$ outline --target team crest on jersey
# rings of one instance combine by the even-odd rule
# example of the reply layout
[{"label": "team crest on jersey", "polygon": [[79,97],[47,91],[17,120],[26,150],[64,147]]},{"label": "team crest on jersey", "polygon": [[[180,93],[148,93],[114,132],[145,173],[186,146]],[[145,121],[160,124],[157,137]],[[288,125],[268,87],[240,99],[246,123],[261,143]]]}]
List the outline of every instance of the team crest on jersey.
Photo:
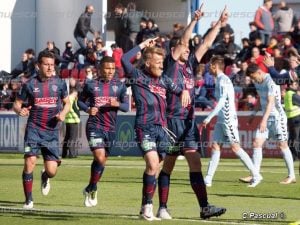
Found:
[{"label": "team crest on jersey", "polygon": [[36,93],[36,92],[40,92],[39,88],[33,88],[33,92]]},{"label": "team crest on jersey", "polygon": [[117,92],[118,88],[118,86],[114,85],[113,84],[112,88],[115,93]]},{"label": "team crest on jersey", "polygon": [[184,83],[187,89],[191,89],[194,88],[194,79],[190,78],[188,78],[184,77]]},{"label": "team crest on jersey", "polygon": [[52,89],[55,93],[58,89],[57,85],[52,85]]},{"label": "team crest on jersey", "polygon": [[166,99],[166,90],[165,88],[153,85],[149,85],[150,91],[153,93],[155,93],[159,95],[163,98]]},{"label": "team crest on jersey", "polygon": [[95,88],[94,86],[94,91],[98,92],[100,89],[97,85]]},{"label": "team crest on jersey", "polygon": [[185,69],[188,74],[191,75],[192,73],[192,71],[190,67],[188,67]]}]

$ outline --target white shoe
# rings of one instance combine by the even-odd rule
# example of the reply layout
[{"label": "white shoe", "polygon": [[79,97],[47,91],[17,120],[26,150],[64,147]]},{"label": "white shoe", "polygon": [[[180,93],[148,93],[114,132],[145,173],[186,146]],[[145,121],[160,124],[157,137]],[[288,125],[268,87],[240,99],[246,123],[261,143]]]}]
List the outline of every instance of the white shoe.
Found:
[{"label": "white shoe", "polygon": [[160,207],[158,210],[156,217],[164,220],[168,220],[172,219],[171,215],[169,214],[168,209],[164,207]]},{"label": "white shoe", "polygon": [[251,180],[249,185],[247,186],[250,187],[256,187],[263,179],[263,178],[259,173],[259,176],[255,177],[254,176],[252,180]]},{"label": "white shoe", "polygon": [[28,201],[30,202],[25,202],[25,204],[23,206],[24,209],[33,209],[33,201]]},{"label": "white shoe", "polygon": [[153,213],[153,205],[151,204],[148,204],[144,205],[142,209],[143,211],[141,215],[140,214],[141,219],[144,219],[148,221],[158,220],[162,220],[161,219],[154,216]]},{"label": "white shoe", "polygon": [[92,207],[93,206],[90,202],[90,193],[85,190],[85,187],[83,191],[84,199],[84,206],[88,207]]},{"label": "white shoe", "polygon": [[98,202],[97,199],[97,191],[93,191],[89,193],[89,201],[92,206],[96,206]]},{"label": "white shoe", "polygon": [[209,176],[207,176],[204,178],[204,182],[207,187],[211,187],[212,185],[212,180],[207,177]]},{"label": "white shoe", "polygon": [[51,187],[50,186],[50,180],[48,177],[47,180],[44,182],[43,183],[42,174],[43,174],[45,170],[44,168],[41,172],[41,192],[44,196],[48,195],[49,192]]}]

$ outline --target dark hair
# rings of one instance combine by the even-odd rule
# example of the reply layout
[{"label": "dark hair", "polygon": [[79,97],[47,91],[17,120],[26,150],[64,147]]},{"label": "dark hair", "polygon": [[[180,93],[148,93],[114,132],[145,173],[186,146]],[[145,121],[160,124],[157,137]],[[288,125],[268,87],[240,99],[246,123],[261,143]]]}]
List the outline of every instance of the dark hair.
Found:
[{"label": "dark hair", "polygon": [[100,64],[100,68],[104,63],[115,63],[115,61],[113,57],[108,56],[104,56],[101,60],[99,66]]},{"label": "dark hair", "polygon": [[45,50],[46,51],[41,51],[38,56],[38,63],[42,63],[42,58],[51,58],[55,60],[55,57],[53,53],[49,51]]},{"label": "dark hair", "polygon": [[217,55],[213,56],[210,60],[210,63],[214,65],[218,65],[219,69],[224,70],[225,66],[224,57],[223,57],[219,55]]},{"label": "dark hair", "polygon": [[25,52],[26,54],[30,54],[35,55],[35,51],[31,48],[27,49]]},{"label": "dark hair", "polygon": [[65,43],[65,47],[67,48],[69,44],[73,44],[69,41],[68,41],[66,42]]},{"label": "dark hair", "polygon": [[127,10],[130,11],[135,11],[136,9],[136,4],[133,2],[129,2],[127,6]]},{"label": "dark hair", "polygon": [[258,65],[254,63],[250,63],[248,66],[247,71],[246,69],[246,74],[247,76],[251,76],[251,74],[255,73],[259,70],[259,66]]}]

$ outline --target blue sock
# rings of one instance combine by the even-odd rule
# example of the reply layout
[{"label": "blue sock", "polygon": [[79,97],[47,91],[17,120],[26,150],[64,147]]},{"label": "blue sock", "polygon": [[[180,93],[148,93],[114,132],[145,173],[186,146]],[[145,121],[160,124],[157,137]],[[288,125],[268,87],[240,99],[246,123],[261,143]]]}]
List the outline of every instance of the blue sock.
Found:
[{"label": "blue sock", "polygon": [[155,191],[156,185],[156,180],[155,175],[149,175],[145,173],[143,175],[143,190],[142,205],[148,204],[152,204],[152,199]]},{"label": "blue sock", "polygon": [[33,201],[32,194],[33,177],[33,173],[30,173],[28,174],[23,171],[22,176],[23,184],[23,188],[25,196],[26,202],[27,204],[29,201]]},{"label": "blue sock", "polygon": [[97,184],[101,177],[104,171],[105,167],[99,163],[95,160],[94,160],[91,165],[91,172],[89,185],[86,187],[86,191],[89,192],[98,190],[97,189]]},{"label": "blue sock", "polygon": [[207,194],[206,190],[206,186],[204,182],[202,173],[200,172],[190,172],[190,182],[193,190],[196,195],[198,202],[201,208],[204,207],[206,207],[208,204]]},{"label": "blue sock", "polygon": [[163,171],[161,171],[158,178],[159,202],[160,207],[165,208],[167,208],[167,204],[169,192],[170,180],[170,174],[168,174]]}]

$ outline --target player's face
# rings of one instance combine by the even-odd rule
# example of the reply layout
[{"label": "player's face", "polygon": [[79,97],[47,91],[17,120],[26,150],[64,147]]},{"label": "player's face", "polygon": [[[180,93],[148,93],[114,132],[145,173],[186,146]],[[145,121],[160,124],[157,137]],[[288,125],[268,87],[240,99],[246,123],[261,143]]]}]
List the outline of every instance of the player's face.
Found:
[{"label": "player's face", "polygon": [[262,75],[258,70],[257,72],[250,74],[250,78],[255,82],[258,83],[262,83],[263,79]]},{"label": "player's face", "polygon": [[217,75],[217,65],[215,64],[210,63],[209,66],[209,71],[211,75]]},{"label": "player's face", "polygon": [[40,74],[44,77],[49,78],[53,76],[54,74],[54,70],[55,66],[54,59],[52,58],[43,57],[41,60],[41,64],[40,62],[39,67]]},{"label": "player's face", "polygon": [[163,56],[157,54],[153,54],[152,57],[153,58],[148,59],[146,63],[146,67],[148,67],[148,69],[151,74],[152,75],[156,77],[160,77],[162,75],[163,69]]},{"label": "player's face", "polygon": [[183,52],[180,56],[180,58],[179,58],[181,62],[186,62],[188,59],[190,51],[188,47],[185,47],[184,51]]},{"label": "player's face", "polygon": [[112,80],[113,76],[114,78],[115,72],[115,63],[109,62],[105,62],[107,63],[103,63],[100,69],[100,71],[101,77],[102,77],[106,80]]}]

